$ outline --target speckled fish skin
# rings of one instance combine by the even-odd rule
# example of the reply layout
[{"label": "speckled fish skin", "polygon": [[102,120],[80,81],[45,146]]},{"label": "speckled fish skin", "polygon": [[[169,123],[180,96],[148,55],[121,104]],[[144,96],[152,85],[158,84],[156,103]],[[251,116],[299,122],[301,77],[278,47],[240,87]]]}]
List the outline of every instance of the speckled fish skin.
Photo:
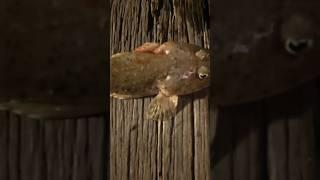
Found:
[{"label": "speckled fish skin", "polygon": [[[158,54],[147,52],[126,52],[114,54],[111,59],[111,94],[117,94],[118,98],[126,99],[127,98],[134,98],[154,95],[159,92],[159,86],[163,86],[166,81],[167,95],[177,94],[175,95],[183,95],[192,93],[202,89],[208,87],[209,83],[209,78],[203,79],[199,79],[197,72],[198,67],[205,66],[209,71],[209,65],[210,61],[208,56],[201,60],[195,53],[201,50],[205,51],[209,56],[209,52],[199,46],[182,43],[166,42],[158,48],[159,53]],[[170,53],[165,54],[166,50]],[[160,53],[160,49],[163,53]]]},{"label": "speckled fish skin", "polygon": [[111,77],[110,95],[116,98],[123,99],[144,97],[147,96],[157,95],[151,102],[148,109],[149,119],[157,119],[163,117],[165,119],[169,119],[174,115],[177,106],[178,96],[193,93],[209,86],[210,61],[209,52],[205,49],[195,45],[185,43],[167,42],[161,45],[154,43],[146,43],[139,47],[135,51],[129,52],[125,52],[114,54],[111,59],[111,69],[110,73]]},{"label": "speckled fish skin", "polygon": [[161,78],[165,75],[166,68],[170,65],[169,59],[163,58],[162,56],[146,53],[124,52],[112,56],[111,67],[111,84],[110,88],[112,94],[117,94],[118,98],[124,99],[129,98],[134,98],[153,95],[157,94],[157,90],[154,86],[155,80]]}]

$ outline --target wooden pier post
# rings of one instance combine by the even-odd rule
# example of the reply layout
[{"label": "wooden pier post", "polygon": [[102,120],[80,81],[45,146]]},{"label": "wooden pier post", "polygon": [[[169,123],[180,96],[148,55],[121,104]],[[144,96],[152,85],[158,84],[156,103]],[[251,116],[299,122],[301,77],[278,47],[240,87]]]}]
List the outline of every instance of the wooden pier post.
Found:
[{"label": "wooden pier post", "polygon": [[[205,89],[204,91],[187,96],[182,97],[179,105],[181,110],[173,121],[160,122],[152,121],[147,121],[144,116],[144,111],[150,101],[150,98],[127,100],[110,99],[110,124],[111,148],[110,156],[111,160],[110,167],[111,179],[116,180],[149,180],[158,179],[209,180],[209,157],[208,134],[209,118],[208,93]],[[111,7],[111,53],[131,50],[145,42],[155,41],[160,43],[170,40],[193,43],[208,48],[209,44],[209,20],[208,1],[204,0],[197,1],[181,0],[177,1],[139,0],[113,0]]]}]

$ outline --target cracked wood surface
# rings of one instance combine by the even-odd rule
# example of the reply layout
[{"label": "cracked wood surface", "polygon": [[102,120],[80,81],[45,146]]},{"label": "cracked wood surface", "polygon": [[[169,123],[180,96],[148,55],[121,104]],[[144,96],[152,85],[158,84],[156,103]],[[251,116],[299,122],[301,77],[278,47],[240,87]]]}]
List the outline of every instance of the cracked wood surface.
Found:
[{"label": "cracked wood surface", "polygon": [[[193,179],[204,180],[209,179],[209,163],[208,134],[209,118],[208,95],[207,89],[192,95],[180,97],[179,108],[180,110],[173,121],[161,122],[147,121],[144,116],[144,111],[150,101],[150,97],[138,99],[126,100],[111,99],[110,102],[111,162],[110,167],[111,179],[115,180],[138,179],[146,180],[153,179]],[[153,41],[162,43],[168,40],[173,40],[193,43],[208,48],[209,44],[208,9],[203,7],[209,2],[203,0],[201,1],[160,1],[154,0],[150,1],[144,0],[113,0],[111,3],[111,54],[123,51],[131,50],[145,42]]]}]

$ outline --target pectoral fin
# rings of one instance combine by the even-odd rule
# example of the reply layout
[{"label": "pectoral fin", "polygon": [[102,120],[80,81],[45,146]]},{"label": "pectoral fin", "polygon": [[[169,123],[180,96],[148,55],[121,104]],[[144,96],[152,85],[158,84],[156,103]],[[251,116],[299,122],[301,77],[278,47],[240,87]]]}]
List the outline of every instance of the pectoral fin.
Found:
[{"label": "pectoral fin", "polygon": [[147,119],[151,120],[155,120],[159,121],[164,120],[169,120],[175,116],[178,103],[178,96],[175,95],[171,96],[165,96],[164,94],[160,93],[159,93],[150,103],[148,107],[146,117],[147,115]]}]

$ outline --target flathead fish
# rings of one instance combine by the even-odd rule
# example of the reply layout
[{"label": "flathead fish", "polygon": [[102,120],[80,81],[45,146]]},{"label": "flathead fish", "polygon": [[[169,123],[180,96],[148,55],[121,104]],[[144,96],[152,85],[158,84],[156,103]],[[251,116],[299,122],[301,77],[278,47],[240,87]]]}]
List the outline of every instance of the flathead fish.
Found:
[{"label": "flathead fish", "polygon": [[172,42],[167,42],[162,44],[154,43],[146,43],[132,51],[119,53],[112,55],[111,60],[111,68],[110,75],[111,79],[110,90],[110,96],[120,99],[138,98],[156,95],[150,103],[146,112],[147,119],[158,120],[166,120],[171,119],[175,115],[178,103],[178,96],[183,95],[190,94],[205,88],[209,86],[210,70],[210,64],[209,51],[201,47],[192,44]]}]

